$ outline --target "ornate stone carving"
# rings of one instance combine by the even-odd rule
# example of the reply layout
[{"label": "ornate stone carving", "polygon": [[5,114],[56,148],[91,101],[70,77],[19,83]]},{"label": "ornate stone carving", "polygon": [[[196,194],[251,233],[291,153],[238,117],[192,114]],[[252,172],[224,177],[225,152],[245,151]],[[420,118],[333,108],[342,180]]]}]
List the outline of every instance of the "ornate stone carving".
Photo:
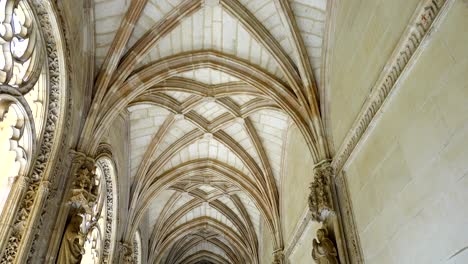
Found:
[{"label": "ornate stone carving", "polygon": [[420,4],[419,8],[413,16],[413,21],[404,34],[383,71],[380,78],[371,91],[371,93],[361,111],[336,154],[333,163],[333,167],[339,172],[364,134],[372,120],[383,104],[387,96],[395,85],[410,61],[429,31],[433,23],[439,15],[441,10],[446,4],[447,0],[426,0]]},{"label": "ornate stone carving", "polygon": [[[76,208],[80,210],[80,213],[84,213],[94,217],[93,207],[96,205],[99,193],[99,189],[100,185],[97,181],[97,177],[95,172],[96,168],[95,165],[94,160],[87,158],[81,164],[75,174],[75,178],[71,192],[70,202],[73,208]],[[79,157],[79,163],[82,159],[82,157]]]},{"label": "ornate stone carving", "polygon": [[[58,46],[56,40],[58,32],[55,22],[51,22],[55,16],[50,13],[50,5],[49,1],[41,0],[32,0],[28,3],[35,9],[37,20],[40,26],[35,28],[41,29],[47,55],[48,77],[48,98],[47,113],[45,123],[45,127],[41,143],[35,161],[27,190],[16,214],[15,220],[11,223],[12,229],[8,239],[6,237],[7,243],[2,256],[1,263],[12,263],[15,259],[18,253],[18,249],[23,239],[26,230],[30,230],[34,227],[25,228],[26,224],[31,216],[32,206],[35,202],[38,189],[51,155],[52,150],[56,140],[57,134],[60,134],[60,128],[58,125],[63,113],[63,99],[66,95],[63,91],[63,80],[62,75],[65,69],[62,69],[59,62],[59,55]],[[32,220],[31,223],[36,223]],[[43,206],[38,204],[36,206]]]},{"label": "ornate stone carving", "polygon": [[126,264],[133,264],[135,259],[133,255],[133,251],[132,246],[127,243],[120,242],[122,243],[119,244],[120,248],[120,251],[123,257],[123,263]]},{"label": "ornate stone carving", "polygon": [[310,186],[310,192],[308,200],[309,208],[311,212],[313,220],[319,222],[323,222],[327,217],[333,210],[331,192],[330,185],[333,178],[333,168],[331,167],[329,162],[326,162],[315,168],[314,179]]},{"label": "ornate stone carving", "polygon": [[98,162],[103,171],[105,183],[106,191],[106,212],[105,231],[103,247],[103,257],[102,259],[103,263],[109,263],[113,260],[109,259],[112,257],[111,250],[112,233],[113,213],[114,201],[113,192],[112,177],[109,165],[105,162]]},{"label": "ornate stone carving", "polygon": [[133,245],[133,256],[134,260],[133,260],[135,264],[141,263],[140,262],[140,251],[141,241],[137,241],[142,238],[138,235],[137,234],[139,233],[135,233],[135,235]]},{"label": "ornate stone carving", "polygon": [[278,249],[280,250],[275,250],[274,255],[274,257],[273,264],[284,264],[285,262],[285,257],[283,251],[284,250]]},{"label": "ornate stone carving", "polygon": [[327,229],[323,228],[317,229],[317,239],[313,238],[313,244],[312,257],[317,264],[338,264],[338,255],[337,250],[333,242],[328,238],[328,234]]}]

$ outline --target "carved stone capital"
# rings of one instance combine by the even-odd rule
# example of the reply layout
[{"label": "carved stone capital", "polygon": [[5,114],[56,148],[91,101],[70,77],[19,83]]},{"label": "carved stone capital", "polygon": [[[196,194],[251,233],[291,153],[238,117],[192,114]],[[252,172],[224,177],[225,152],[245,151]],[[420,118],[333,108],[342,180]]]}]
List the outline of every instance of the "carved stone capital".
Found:
[{"label": "carved stone capital", "polygon": [[285,256],[282,249],[278,249],[274,251],[274,255],[273,264],[284,264],[285,262]]},{"label": "carved stone capital", "polygon": [[122,242],[120,242],[119,245],[120,252],[122,252],[123,258],[123,263],[126,264],[132,264],[134,263],[134,259],[132,245],[128,243]]},{"label": "carved stone capital", "polygon": [[93,211],[92,209],[96,202],[99,194],[99,187],[96,183],[96,167],[94,159],[87,157],[81,153],[75,152],[71,155],[74,155],[73,159],[74,171],[71,172],[74,174],[74,181],[72,186],[71,193],[70,202],[73,208],[78,209],[82,213],[92,215]]},{"label": "carved stone capital", "polygon": [[333,206],[331,193],[331,189],[330,185],[333,179],[334,171],[329,162],[325,161],[319,165],[314,169],[314,179],[310,186],[310,192],[308,200],[309,206],[312,216],[312,220],[319,222],[323,222],[330,214],[333,210]]}]

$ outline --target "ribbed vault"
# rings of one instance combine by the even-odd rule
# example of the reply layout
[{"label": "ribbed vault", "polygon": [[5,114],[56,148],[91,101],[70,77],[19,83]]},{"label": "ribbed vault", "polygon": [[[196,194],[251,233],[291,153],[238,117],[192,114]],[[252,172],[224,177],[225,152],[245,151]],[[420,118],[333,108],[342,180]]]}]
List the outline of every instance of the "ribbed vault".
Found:
[{"label": "ribbed vault", "polygon": [[284,249],[279,208],[279,190],[286,137],[290,124],[295,123],[301,131],[315,160],[327,158],[328,152],[322,139],[322,129],[318,108],[317,86],[320,82],[322,43],[326,4],[325,0],[151,0],[95,0],[96,66],[98,71],[93,104],[84,132],[95,141],[83,143],[81,147],[91,153],[116,116],[127,109],[130,116],[130,156],[131,176],[130,212],[122,241],[132,241],[133,235],[144,218],[148,218],[150,237],[147,263],[258,263],[261,218],[274,235],[274,249]]}]

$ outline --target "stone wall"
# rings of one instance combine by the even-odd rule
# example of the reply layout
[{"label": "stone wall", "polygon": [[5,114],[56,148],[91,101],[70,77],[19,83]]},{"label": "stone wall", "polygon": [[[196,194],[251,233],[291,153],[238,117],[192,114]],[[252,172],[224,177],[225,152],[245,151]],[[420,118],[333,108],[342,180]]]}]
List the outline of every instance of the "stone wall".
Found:
[{"label": "stone wall", "polygon": [[313,171],[314,163],[306,143],[302,135],[297,126],[294,125],[289,128],[288,137],[286,145],[286,149],[283,174],[281,185],[280,197],[283,223],[283,231],[285,244],[288,245],[293,237],[295,229],[299,222],[301,222],[308,205],[309,185],[313,178]]},{"label": "stone wall", "polygon": [[[446,263],[451,264],[468,262],[468,238],[466,201],[468,201],[468,101],[468,85],[466,77],[468,72],[468,7],[466,1],[459,0],[451,7],[438,30],[431,33],[430,40],[413,67],[397,86],[367,136],[344,168],[348,181],[358,229],[366,263]],[[361,85],[351,81],[347,98],[359,101]],[[338,132],[349,125],[336,126],[335,136],[335,144],[340,143],[343,132]],[[335,118],[335,124],[354,118],[353,111],[346,115],[341,111],[342,118]],[[402,22],[406,21],[405,8],[400,8]],[[392,27],[397,27],[399,22],[393,18]],[[374,37],[370,32],[363,39]],[[332,98],[335,108],[339,101]],[[369,54],[368,62],[373,60],[373,55]],[[354,43],[350,39],[346,43]]]},{"label": "stone wall", "polygon": [[358,114],[366,98],[391,54],[400,37],[406,28],[417,5],[420,0],[362,1],[339,1],[337,5],[335,30],[332,34],[334,40],[329,49],[332,53],[329,76],[330,80],[328,94],[329,92],[331,132],[335,150],[339,147]]},{"label": "stone wall", "polygon": [[303,234],[301,238],[296,245],[295,249],[291,253],[289,257],[289,263],[294,264],[313,264],[316,262],[312,258],[312,243],[313,239],[316,235],[316,231],[321,224],[310,222]]},{"label": "stone wall", "polygon": [[91,21],[90,12],[92,12],[89,5],[90,0],[79,1],[80,5],[74,0],[59,0],[57,3],[64,29],[63,33],[67,39],[68,53],[70,60],[71,83],[72,117],[72,126],[71,130],[76,139],[79,136],[86,117],[87,110],[91,101],[91,96],[92,82],[94,78],[93,73],[94,58],[93,53],[93,44],[94,40],[90,39],[93,35],[93,31]]}]

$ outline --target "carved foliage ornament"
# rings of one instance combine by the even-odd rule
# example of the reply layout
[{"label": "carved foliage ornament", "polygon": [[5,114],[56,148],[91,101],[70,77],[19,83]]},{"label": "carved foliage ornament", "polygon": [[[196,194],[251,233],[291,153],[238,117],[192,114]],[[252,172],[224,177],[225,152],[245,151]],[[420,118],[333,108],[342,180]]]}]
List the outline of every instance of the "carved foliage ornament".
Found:
[{"label": "carved foliage ornament", "polygon": [[75,180],[71,192],[70,202],[73,208],[78,208],[80,211],[80,213],[89,214],[93,219],[96,213],[94,209],[98,201],[100,183],[96,174],[96,169],[94,161],[90,159],[87,159],[83,162],[82,162],[75,174]]},{"label": "carved foliage ornament", "polygon": [[313,220],[319,222],[323,222],[333,210],[330,183],[333,178],[333,169],[328,162],[321,165],[315,169],[314,178],[313,182],[310,185],[310,192],[308,200],[309,208],[311,212]]},{"label": "carved foliage ornament", "polygon": [[122,252],[123,256],[123,263],[126,264],[133,264],[135,259],[133,255],[134,251],[133,253],[132,245],[127,244],[129,243],[124,243],[122,242],[118,245],[120,245],[120,252]]},{"label": "carved foliage ornament", "polygon": [[276,250],[274,253],[274,257],[273,264],[281,264],[285,263],[284,260],[285,260],[285,256],[282,250]]}]

